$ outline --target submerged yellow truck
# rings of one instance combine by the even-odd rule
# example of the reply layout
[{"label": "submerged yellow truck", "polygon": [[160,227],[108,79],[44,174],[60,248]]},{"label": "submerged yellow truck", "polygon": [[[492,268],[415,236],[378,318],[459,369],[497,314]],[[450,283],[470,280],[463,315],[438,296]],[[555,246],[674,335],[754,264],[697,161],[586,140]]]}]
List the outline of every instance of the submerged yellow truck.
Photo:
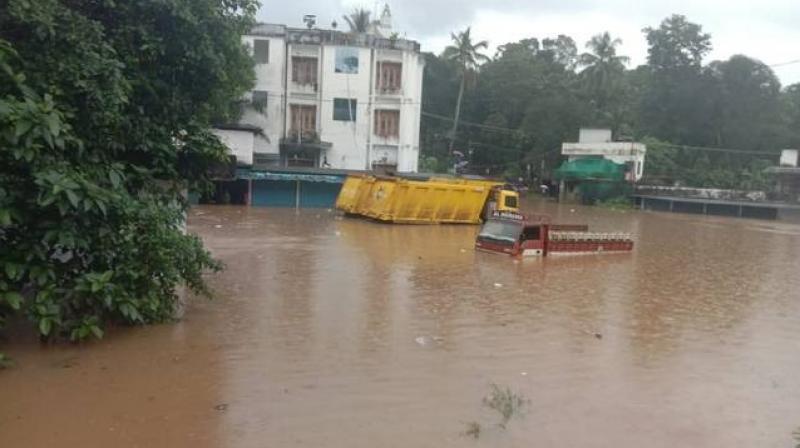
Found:
[{"label": "submerged yellow truck", "polygon": [[500,211],[519,212],[519,194],[515,191],[505,188],[502,182],[456,178],[432,178],[425,180],[419,180],[389,176],[349,175],[345,181],[337,199],[336,208],[347,214],[361,216],[385,222],[411,224],[479,224],[495,210]]}]

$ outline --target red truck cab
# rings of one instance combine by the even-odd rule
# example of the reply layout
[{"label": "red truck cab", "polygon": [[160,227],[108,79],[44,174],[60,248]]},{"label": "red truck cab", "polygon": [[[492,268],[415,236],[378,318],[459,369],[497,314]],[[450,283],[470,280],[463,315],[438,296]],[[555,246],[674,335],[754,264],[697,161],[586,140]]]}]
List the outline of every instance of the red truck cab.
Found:
[{"label": "red truck cab", "polygon": [[544,223],[545,219],[541,216],[538,222],[528,220],[525,216],[514,213],[496,211],[484,224],[480,231],[476,240],[476,249],[488,251],[505,253],[512,256],[546,256],[548,225]]}]

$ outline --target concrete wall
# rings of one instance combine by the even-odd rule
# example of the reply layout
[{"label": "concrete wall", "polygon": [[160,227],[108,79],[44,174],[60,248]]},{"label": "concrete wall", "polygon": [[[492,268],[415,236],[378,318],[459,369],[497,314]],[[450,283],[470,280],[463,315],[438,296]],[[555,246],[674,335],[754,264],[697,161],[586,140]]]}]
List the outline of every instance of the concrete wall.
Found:
[{"label": "concrete wall", "polygon": [[[372,61],[372,49],[366,48],[325,45],[322,50],[321,91],[321,120],[317,121],[320,127],[322,140],[333,144],[326,156],[331,168],[363,170],[367,168],[367,156],[371,124],[370,97],[373,66]],[[354,48],[358,57],[358,73],[336,73],[335,66],[337,50]],[[353,99],[357,100],[355,121],[337,121],[333,120],[334,101],[336,99]]]},{"label": "concrete wall", "polygon": [[612,142],[612,134],[611,130],[607,129],[581,128],[579,131],[579,143],[599,143]]},{"label": "concrete wall", "polygon": [[230,130],[214,129],[213,133],[218,136],[223,143],[228,147],[230,151],[237,159],[237,164],[249,165],[253,165],[253,158],[255,139],[255,135],[253,131],[235,130]]},{"label": "concrete wall", "polygon": [[[261,128],[264,135],[256,137],[254,152],[269,154],[279,154],[279,143],[282,136],[285,121],[283,102],[285,79],[284,75],[286,68],[285,39],[280,37],[262,36],[244,36],[243,41],[249,45],[252,53],[253,43],[256,39],[269,41],[269,61],[265,64],[257,64],[255,68],[256,78],[254,90],[259,91],[266,91],[268,95],[266,111],[261,112],[248,108],[243,115],[241,122]],[[252,92],[247,97],[252,100]]]},{"label": "concrete wall", "polygon": [[797,167],[800,161],[798,158],[798,154],[800,151],[791,149],[782,150],[780,160],[780,166],[791,167]]}]

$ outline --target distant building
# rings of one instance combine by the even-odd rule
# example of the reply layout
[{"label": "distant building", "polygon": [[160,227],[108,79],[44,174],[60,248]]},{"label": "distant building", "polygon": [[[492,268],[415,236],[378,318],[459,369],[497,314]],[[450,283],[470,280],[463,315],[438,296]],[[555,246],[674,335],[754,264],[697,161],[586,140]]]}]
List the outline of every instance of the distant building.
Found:
[{"label": "distant building", "polygon": [[612,132],[608,129],[581,128],[579,132],[579,141],[575,143],[563,143],[561,153],[571,161],[583,158],[602,158],[627,166],[626,179],[630,182],[640,181],[643,175],[646,151],[646,145],[635,142],[616,142],[612,140]]},{"label": "distant building", "polygon": [[800,203],[800,160],[799,151],[795,149],[786,149],[781,152],[780,162],[778,167],[771,167],[767,169],[768,173],[772,174],[776,182],[776,186],[775,191],[778,199],[789,202]]},{"label": "distant building", "polygon": [[251,47],[256,63],[256,84],[249,96],[253,107],[248,107],[241,120],[241,124],[258,129],[259,133],[252,133],[253,143],[252,154],[248,157],[249,137],[241,130],[220,130],[227,142],[233,142],[239,165],[250,164],[265,167],[298,167],[361,170],[383,169],[402,172],[416,172],[418,167],[421,101],[424,60],[417,42],[398,38],[392,32],[390,11],[386,6],[379,20],[373,22],[369,33],[356,34],[334,30],[295,28],[272,24],[258,24],[243,39]]}]

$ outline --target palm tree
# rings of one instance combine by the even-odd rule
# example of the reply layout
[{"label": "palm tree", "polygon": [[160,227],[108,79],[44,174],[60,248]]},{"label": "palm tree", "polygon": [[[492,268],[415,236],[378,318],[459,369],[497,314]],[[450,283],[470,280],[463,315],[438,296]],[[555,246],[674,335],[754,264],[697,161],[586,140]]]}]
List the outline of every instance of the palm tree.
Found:
[{"label": "palm tree", "polygon": [[612,39],[608,31],[593,37],[587,42],[586,47],[590,52],[583,53],[579,60],[584,69],[582,73],[589,91],[596,100],[598,108],[602,109],[605,105],[607,99],[612,96],[617,83],[625,69],[625,65],[629,62],[629,58],[625,56],[618,56],[615,48],[623,43],[619,38]]},{"label": "palm tree", "polygon": [[363,8],[356,8],[348,15],[344,15],[343,18],[349,26],[352,33],[364,33],[368,32],[371,22],[370,18],[371,16],[371,12]]},{"label": "palm tree", "polygon": [[466,30],[456,33],[451,33],[452,45],[446,47],[443,53],[443,57],[448,60],[455,62],[461,69],[461,78],[458,96],[454,116],[454,120],[449,148],[449,152],[452,153],[454,148],[454,144],[460,116],[462,102],[466,81],[470,73],[477,69],[480,63],[488,61],[490,59],[479,51],[488,49],[488,42],[484,40],[476,43],[472,43],[471,30],[469,26]]}]

